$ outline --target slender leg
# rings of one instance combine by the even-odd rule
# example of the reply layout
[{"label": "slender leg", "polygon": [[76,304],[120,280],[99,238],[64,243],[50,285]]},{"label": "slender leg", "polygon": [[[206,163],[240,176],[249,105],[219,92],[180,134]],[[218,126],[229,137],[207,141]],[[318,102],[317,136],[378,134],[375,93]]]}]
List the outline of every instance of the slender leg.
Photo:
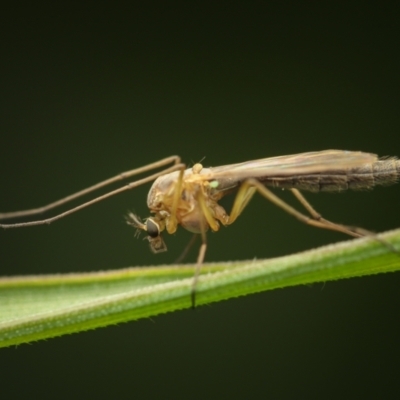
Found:
[{"label": "slender leg", "polygon": [[[338,225],[323,218],[311,205],[300,192],[296,189],[291,189],[292,192],[302,205],[304,206],[314,219],[321,221],[327,224],[334,225]],[[375,233],[367,230],[363,228],[356,227],[352,227],[346,226],[349,230],[362,236],[366,236],[370,237],[379,242],[385,246],[391,251],[395,253],[400,255],[400,251],[395,248],[394,246],[378,237]]]},{"label": "slender leg", "polygon": [[[195,309],[196,292],[196,288],[198,281],[202,265],[204,260],[207,247],[207,238],[206,234],[207,228],[205,225],[205,221],[201,219],[201,233],[202,243],[200,247],[195,269],[195,273],[193,278],[191,294],[191,298],[192,308]],[[210,226],[212,230],[217,231],[219,228],[219,224],[214,218],[206,203],[205,198],[203,193],[200,189],[197,196],[197,200],[202,210],[204,216],[208,225]]]},{"label": "slender leg", "polygon": [[178,180],[175,187],[174,188],[174,195],[172,201],[172,205],[171,210],[170,217],[167,223],[166,228],[167,232],[171,234],[175,233],[178,223],[176,216],[179,201],[181,196],[184,172],[186,167],[184,164],[179,164],[180,166],[180,171],[179,175]]},{"label": "slender leg", "polygon": [[[312,206],[305,198],[304,196],[299,190],[295,189],[291,189],[291,190],[294,195],[307,211],[309,212],[313,219],[324,223],[328,225],[345,227],[345,228],[354,233],[359,234],[359,236],[365,236],[367,231],[356,227],[353,227],[341,225],[334,223],[322,217]],[[372,231],[370,235],[373,235]],[[348,232],[343,232],[346,233]]]},{"label": "slender leg", "polygon": [[180,157],[176,156],[171,156],[169,157],[142,167],[123,172],[113,177],[103,181],[66,197],[44,206],[38,208],[13,212],[4,213],[0,213],[0,220],[30,216],[44,213],[52,209],[67,203],[73,200],[116,182],[123,180],[136,175],[150,171],[157,168],[160,168],[172,163],[176,165],[180,164]]},{"label": "slender leg", "polygon": [[248,181],[245,181],[241,186],[235,198],[234,202],[227,224],[229,225],[233,223],[239,216],[243,211],[245,207],[249,202],[255,193],[257,188]]},{"label": "slender leg", "polygon": [[[78,206],[68,210],[53,217],[41,220],[22,223],[8,224],[0,224],[0,228],[14,228],[31,226],[49,224],[66,216],[76,212],[82,209],[125,191],[130,190],[143,184],[153,181],[158,177],[165,174],[184,168],[183,164],[177,163],[172,166],[164,170],[142,179],[130,183],[118,189],[114,190]],[[152,168],[149,166],[144,167],[124,173],[124,178],[120,178],[122,175],[117,176],[92,187],[61,200],[57,202],[56,206],[64,204],[72,199],[74,199],[99,188],[133,175],[139,173],[155,168],[160,167],[160,163],[165,163],[165,160],[171,161],[176,160],[177,162],[178,158],[169,158],[157,163],[151,164]],[[54,203],[44,207],[44,211],[54,208]],[[4,214],[0,214],[0,218],[9,218],[9,215],[14,213],[8,213]],[[38,213],[37,211],[31,212],[33,210],[27,210],[28,214],[22,214],[25,215],[33,215]],[[23,210],[22,213],[26,213]]]},{"label": "slender leg", "polygon": [[196,241],[198,237],[198,234],[193,234],[192,237],[189,242],[186,246],[184,250],[181,254],[174,262],[174,264],[178,264],[182,262],[186,257],[188,253]]},{"label": "slender leg", "polygon": [[319,220],[323,217],[311,206],[311,205],[305,198],[302,194],[298,189],[291,189],[291,191],[294,195],[304,207],[310,214],[314,219]]},{"label": "slender leg", "polygon": [[192,308],[194,309],[196,305],[196,288],[200,273],[201,267],[203,263],[207,247],[207,243],[203,241],[202,246],[201,244],[200,248],[195,269],[195,273],[193,278],[191,294],[191,300]]},{"label": "slender leg", "polygon": [[264,197],[282,209],[302,222],[315,227],[341,232],[354,237],[360,237],[365,235],[352,230],[344,225],[336,224],[322,218],[309,204],[301,195],[301,197],[304,201],[300,201],[312,215],[312,218],[298,211],[278,197],[257,180],[253,179],[249,179],[243,183],[236,197],[229,220],[228,225],[234,222],[243,210],[243,201],[247,204],[249,200],[248,196],[249,188],[253,187]]}]

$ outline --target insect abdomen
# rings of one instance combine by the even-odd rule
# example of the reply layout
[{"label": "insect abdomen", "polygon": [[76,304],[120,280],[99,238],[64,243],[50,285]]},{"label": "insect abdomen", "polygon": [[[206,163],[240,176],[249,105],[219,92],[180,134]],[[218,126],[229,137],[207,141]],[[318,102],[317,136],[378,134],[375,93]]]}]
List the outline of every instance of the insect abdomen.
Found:
[{"label": "insect abdomen", "polygon": [[323,172],[305,175],[274,177],[262,177],[258,179],[266,185],[269,186],[285,188],[294,188],[312,192],[327,191],[331,192],[338,191],[342,191],[350,189],[355,190],[362,190],[369,189],[377,185],[390,185],[396,183],[400,178],[400,161],[396,159],[386,159],[359,167],[344,169],[327,170]]}]

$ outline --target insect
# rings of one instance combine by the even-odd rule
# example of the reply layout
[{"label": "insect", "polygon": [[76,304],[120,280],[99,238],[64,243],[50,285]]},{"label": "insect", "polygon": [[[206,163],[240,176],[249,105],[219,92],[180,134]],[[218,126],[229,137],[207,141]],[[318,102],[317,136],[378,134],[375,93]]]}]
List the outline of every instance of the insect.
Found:
[{"label": "insect", "polygon": [[[129,213],[126,218],[128,224],[146,233],[151,250],[155,253],[166,251],[166,246],[162,236],[162,232],[174,233],[179,225],[191,232],[202,235],[202,242],[197,259],[197,266],[201,265],[204,259],[207,245],[206,238],[206,230],[218,231],[221,225],[227,226],[235,222],[256,192],[304,223],[320,228],[338,231],[354,237],[359,237],[370,233],[361,229],[334,223],[322,217],[301,194],[300,190],[315,192],[323,191],[338,192],[350,189],[358,190],[369,189],[376,185],[388,185],[396,183],[400,178],[400,161],[393,157],[379,159],[377,155],[363,152],[328,150],[255,160],[224,166],[205,168],[198,163],[187,169],[178,156],[172,156],[146,166],[125,172],[41,208],[5,213],[0,213],[0,220],[24,217],[41,214],[82,196],[121,180],[160,168],[164,169],[145,178],[133,182],[50,218],[35,221],[0,225],[3,229],[48,224],[105,199],[143,184],[154,181],[148,195],[147,202],[151,216],[142,221],[136,214]],[[307,213],[300,212],[274,194],[267,186],[290,190],[305,209]],[[236,192],[236,196],[229,214],[218,202],[223,196]],[[196,271],[193,288],[199,274]]]}]

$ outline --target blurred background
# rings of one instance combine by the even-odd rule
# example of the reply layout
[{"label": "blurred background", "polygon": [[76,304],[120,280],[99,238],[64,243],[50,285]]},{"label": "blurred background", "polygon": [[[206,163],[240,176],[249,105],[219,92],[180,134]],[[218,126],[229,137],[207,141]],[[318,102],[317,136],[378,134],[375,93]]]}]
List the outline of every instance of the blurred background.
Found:
[{"label": "blurred background", "polygon": [[[137,4],[97,3],[8,6],[1,15],[0,111],[1,187],[0,208],[3,212],[41,206],[121,172],[177,153],[188,165],[201,161],[207,167],[273,156],[326,149],[361,150],[384,155],[400,155],[400,101],[399,12],[394,2],[274,2],[169,2],[154,1]],[[112,327],[0,350],[2,392],[7,398],[27,396],[146,398],[166,395],[177,398],[255,397],[268,394],[271,398],[320,397],[396,398],[399,372],[399,274],[390,274],[274,291]],[[149,184],[108,200],[48,226],[0,231],[1,275],[45,274],[116,269],[132,266],[172,263],[180,254],[192,235],[180,229],[175,235],[166,237],[169,252],[153,255],[144,241],[134,238],[134,230],[125,224],[124,215],[130,210],[147,217],[146,198]],[[235,224],[208,237],[207,261],[227,261],[281,256],[348,239],[342,235],[304,226],[257,195]],[[336,194],[310,194],[306,197],[326,218],[380,232],[400,226],[400,185],[367,192]],[[197,247],[189,254],[187,262],[195,262]]]}]

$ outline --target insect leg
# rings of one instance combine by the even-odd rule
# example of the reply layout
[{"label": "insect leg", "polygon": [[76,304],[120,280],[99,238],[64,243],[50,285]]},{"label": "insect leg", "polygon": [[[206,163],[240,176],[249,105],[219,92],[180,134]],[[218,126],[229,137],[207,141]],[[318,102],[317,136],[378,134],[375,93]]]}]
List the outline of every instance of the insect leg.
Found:
[{"label": "insect leg", "polygon": [[[196,308],[195,307],[196,288],[200,273],[201,269],[204,259],[207,247],[206,227],[203,220],[201,220],[201,233],[202,243],[200,247],[197,259],[195,271],[192,284],[191,297],[192,308]],[[197,196],[197,200],[200,206],[204,216],[208,224],[212,230],[217,231],[219,228],[219,224],[214,218],[211,212],[206,203],[205,198],[203,193],[200,189]]]},{"label": "insect leg", "polygon": [[392,245],[386,241],[380,238],[373,232],[367,230],[363,228],[356,227],[352,227],[341,225],[336,224],[330,221],[323,218],[311,205],[305,198],[303,194],[299,190],[295,189],[290,189],[294,195],[299,201],[307,210],[315,220],[318,220],[327,224],[332,225],[340,226],[346,228],[349,232],[343,232],[350,234],[350,232],[356,233],[360,236],[366,236],[370,237],[379,242],[385,246],[391,251],[400,255],[400,251],[398,250]]},{"label": "insect leg", "polygon": [[196,305],[196,288],[200,273],[201,267],[203,263],[207,247],[207,243],[205,242],[203,237],[203,241],[200,247],[198,256],[195,269],[195,273],[193,278],[191,294],[191,300],[192,308],[194,309]]},{"label": "insect leg", "polygon": [[[347,229],[347,234],[351,235],[350,232],[356,233],[360,236],[365,236],[367,231],[359,229],[359,228],[341,225],[342,224],[337,224],[323,218],[321,214],[319,214],[305,198],[303,194],[299,190],[295,189],[291,189],[292,192],[297,199],[310,214],[312,218],[316,220],[332,226],[339,226],[343,228]],[[372,231],[370,234],[373,235]]]},{"label": "insect leg", "polygon": [[322,218],[321,214],[318,213],[305,198],[301,192],[297,189],[291,189],[291,191],[293,194],[304,207],[310,214],[314,219],[319,220]]},{"label": "insect leg", "polygon": [[172,163],[176,165],[180,163],[180,157],[176,156],[171,156],[166,158],[139,168],[136,168],[119,174],[113,177],[98,183],[94,185],[46,205],[38,208],[19,211],[14,212],[0,213],[0,220],[30,216],[44,213],[52,209],[67,203],[73,200],[116,182],[127,179],[127,178],[165,166]]},{"label": "insect leg", "polygon": [[[249,190],[252,186],[264,197],[282,209],[302,222],[315,227],[341,232],[354,237],[359,237],[364,236],[360,233],[354,232],[346,227],[341,225],[332,223],[323,219],[315,219],[300,212],[278,197],[261,183],[254,179],[249,179],[244,182],[240,188],[236,197],[234,203],[228,224],[233,223],[244,209],[250,199],[248,197]],[[317,216],[320,214],[315,212]]]},{"label": "insect leg", "polygon": [[186,257],[188,253],[194,244],[197,239],[199,235],[197,234],[193,234],[192,237],[181,254],[174,262],[174,264],[178,264],[182,262]]},{"label": "insect leg", "polygon": [[170,216],[166,226],[167,232],[171,234],[176,232],[177,227],[178,223],[176,215],[176,213],[179,201],[181,196],[183,181],[184,173],[186,166],[183,164],[179,164],[180,168],[176,168],[180,170],[180,172],[178,178],[178,179],[174,188],[174,195],[172,200],[172,204]]},{"label": "insect leg", "polygon": [[19,212],[0,214],[0,220],[2,219],[19,216],[34,215],[48,210],[58,206],[109,184],[136,174],[144,172],[164,165],[174,160],[175,164],[163,170],[145,178],[129,183],[122,187],[95,198],[78,206],[68,210],[53,217],[41,220],[22,223],[8,224],[0,224],[0,228],[13,228],[49,224],[64,217],[108,198],[154,180],[160,176],[173,171],[184,168],[184,165],[179,163],[179,157],[173,156],[155,163],[134,170],[128,171],[115,177],[109,179],[82,191],[53,203],[39,209],[29,210]]},{"label": "insect leg", "polygon": [[250,183],[248,184],[246,180],[241,186],[235,198],[233,206],[227,224],[229,225],[233,223],[239,216],[252,198],[256,191],[256,187]]}]

